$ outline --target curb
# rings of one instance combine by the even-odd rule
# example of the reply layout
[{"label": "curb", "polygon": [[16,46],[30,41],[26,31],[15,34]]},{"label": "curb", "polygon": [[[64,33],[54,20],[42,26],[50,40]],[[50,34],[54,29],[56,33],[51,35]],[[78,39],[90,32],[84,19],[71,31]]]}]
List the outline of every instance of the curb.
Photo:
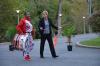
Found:
[{"label": "curb", "polygon": [[4,43],[0,43],[0,45],[8,45],[12,43],[10,42],[2,42]]},{"label": "curb", "polygon": [[89,48],[100,49],[100,47],[94,46],[89,46],[80,44],[80,42],[78,42],[77,41],[76,46],[81,47]]}]

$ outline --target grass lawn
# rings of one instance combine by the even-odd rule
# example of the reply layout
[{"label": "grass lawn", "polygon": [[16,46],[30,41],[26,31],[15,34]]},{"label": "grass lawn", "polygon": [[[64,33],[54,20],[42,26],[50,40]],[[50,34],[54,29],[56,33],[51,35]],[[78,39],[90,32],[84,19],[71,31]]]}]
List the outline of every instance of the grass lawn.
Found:
[{"label": "grass lawn", "polygon": [[89,46],[100,46],[100,37],[97,38],[85,41],[80,42],[81,44]]}]

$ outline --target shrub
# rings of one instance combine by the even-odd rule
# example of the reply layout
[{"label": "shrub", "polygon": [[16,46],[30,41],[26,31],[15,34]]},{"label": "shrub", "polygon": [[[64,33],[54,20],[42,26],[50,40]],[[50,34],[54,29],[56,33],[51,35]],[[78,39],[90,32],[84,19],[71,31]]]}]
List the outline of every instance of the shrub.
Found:
[{"label": "shrub", "polygon": [[73,35],[75,31],[75,29],[74,25],[69,25],[67,26],[63,29],[64,35],[69,36]]},{"label": "shrub", "polygon": [[16,28],[12,26],[11,28],[10,26],[6,32],[6,36],[5,34],[7,40],[10,41],[12,40],[16,32]]}]

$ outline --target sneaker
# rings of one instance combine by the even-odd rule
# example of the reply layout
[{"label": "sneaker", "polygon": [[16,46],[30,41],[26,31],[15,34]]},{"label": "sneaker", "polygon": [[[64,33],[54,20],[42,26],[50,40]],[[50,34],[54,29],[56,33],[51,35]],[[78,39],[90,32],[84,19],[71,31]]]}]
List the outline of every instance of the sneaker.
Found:
[{"label": "sneaker", "polygon": [[28,54],[27,56],[30,61],[31,59],[31,58]]},{"label": "sneaker", "polygon": [[44,56],[40,56],[40,58],[44,58]]},{"label": "sneaker", "polygon": [[58,56],[53,56],[53,58],[56,58],[60,56]]},{"label": "sneaker", "polygon": [[30,61],[31,59],[29,55],[26,55],[24,58],[25,61]]}]

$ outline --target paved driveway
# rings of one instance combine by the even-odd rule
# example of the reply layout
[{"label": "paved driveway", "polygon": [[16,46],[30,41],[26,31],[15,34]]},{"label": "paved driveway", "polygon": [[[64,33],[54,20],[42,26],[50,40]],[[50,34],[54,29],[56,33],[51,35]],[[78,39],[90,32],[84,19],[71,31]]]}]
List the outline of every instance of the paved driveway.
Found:
[{"label": "paved driveway", "polygon": [[35,40],[35,42],[34,40],[35,44],[34,48],[31,53],[32,59],[32,60],[28,62],[24,61],[23,62],[22,53],[19,51],[14,51],[12,52],[8,50],[8,46],[7,44],[9,43],[5,43],[5,45],[0,45],[0,66],[100,66],[100,49],[86,48],[79,47],[75,46],[76,42],[79,41],[90,39],[97,37],[97,35],[93,34],[88,34],[84,35],[78,35],[74,36],[72,40],[73,42],[73,50],[72,52],[68,52],[67,49],[67,43],[64,42],[66,42],[66,38],[65,37],[61,37],[60,36],[59,41],[55,49],[56,49],[57,56],[58,54],[59,56],[59,57],[55,59],[51,57],[50,51],[49,48],[47,41],[45,45],[45,49],[44,53],[45,59],[41,59],[39,56],[39,52],[40,40]]}]

